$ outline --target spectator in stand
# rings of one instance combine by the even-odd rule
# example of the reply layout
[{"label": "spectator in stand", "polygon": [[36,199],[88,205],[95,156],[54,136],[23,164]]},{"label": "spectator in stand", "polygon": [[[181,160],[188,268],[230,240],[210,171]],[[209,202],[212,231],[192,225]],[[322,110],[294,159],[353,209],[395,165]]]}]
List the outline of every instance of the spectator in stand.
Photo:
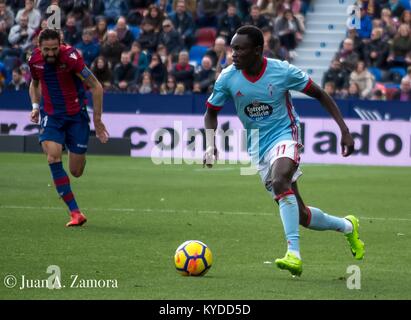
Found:
[{"label": "spectator in stand", "polygon": [[104,0],[104,16],[106,17],[108,25],[109,24],[114,24],[118,18],[118,17],[122,16],[126,16],[128,12],[128,4],[127,6],[128,1],[108,0]]},{"label": "spectator in stand", "polygon": [[101,47],[100,53],[107,59],[111,66],[116,66],[120,61],[121,53],[126,50],[126,48],[122,43],[118,41],[117,33],[113,30],[109,30],[106,34],[106,38]]},{"label": "spectator in stand", "polygon": [[14,68],[12,72],[12,81],[7,85],[6,90],[13,91],[27,90],[28,88],[28,86],[25,80],[22,76],[22,72],[21,72],[20,68]]},{"label": "spectator in stand", "polygon": [[262,14],[261,16],[260,8],[256,5],[251,6],[251,7],[249,16],[245,18],[244,25],[253,25],[261,29],[267,26],[269,26],[269,21]]},{"label": "spectator in stand", "polygon": [[409,26],[411,29],[411,11],[409,10],[405,10],[401,16],[401,17],[399,21],[400,24],[405,24]]},{"label": "spectator in stand", "polygon": [[176,88],[174,94],[175,95],[184,95],[186,93],[186,89],[184,83],[179,82],[178,84],[177,82]]},{"label": "spectator in stand", "polygon": [[393,94],[392,99],[395,100],[399,101],[410,102],[411,100],[411,81],[405,78],[405,77],[401,80],[400,89]]},{"label": "spectator in stand", "polygon": [[383,30],[380,28],[374,28],[371,33],[371,41],[363,45],[363,52],[362,56],[363,56],[368,67],[375,67],[381,69],[387,69],[387,60],[389,53],[389,45],[384,41],[382,39]]},{"label": "spectator in stand", "polygon": [[6,0],[0,0],[0,23],[4,21],[5,23],[6,32],[8,33],[8,32],[14,24],[14,13],[10,8],[6,6]]},{"label": "spectator in stand", "polygon": [[406,80],[410,80],[411,82],[411,67],[410,65],[407,69],[407,73],[403,78],[403,79],[405,78]]},{"label": "spectator in stand", "polygon": [[141,45],[142,51],[146,51],[150,54],[155,51],[158,44],[158,40],[159,36],[157,32],[156,34],[154,30],[154,25],[148,20],[144,19],[141,25],[141,32],[138,41]]},{"label": "spectator in stand", "polygon": [[151,23],[154,27],[154,31],[157,33],[161,31],[163,23],[164,18],[165,19],[163,11],[160,9],[158,5],[152,4],[148,7],[147,15],[143,18],[151,22]]},{"label": "spectator in stand", "polygon": [[375,80],[373,75],[365,68],[365,64],[364,61],[358,61],[356,68],[350,75],[350,83],[357,83],[359,88],[360,94],[360,98],[365,99],[367,99],[371,97],[372,91],[374,84]]},{"label": "spectator in stand", "polygon": [[265,57],[278,59],[281,60],[288,60],[289,58],[287,49],[281,45],[280,41],[278,37],[273,35],[273,34],[270,27],[266,27],[262,29],[264,40],[264,45],[263,54]]},{"label": "spectator in stand", "polygon": [[386,96],[382,90],[380,89],[375,89],[377,90],[373,90],[373,93],[370,99],[370,100],[377,101],[384,101],[386,100]]},{"label": "spectator in stand", "polygon": [[94,23],[93,24],[93,19],[89,12],[89,6],[87,2],[89,1],[85,0],[76,0],[74,4],[72,11],[71,11],[75,18],[76,19],[77,27],[81,30],[85,28],[93,27]]},{"label": "spectator in stand", "polygon": [[341,62],[342,69],[352,72],[355,68],[359,59],[359,58],[358,54],[354,51],[354,44],[352,39],[346,38],[343,42],[343,46],[341,50],[336,54],[335,59],[337,59]]},{"label": "spectator in stand", "polygon": [[370,17],[369,17],[367,13],[367,10],[363,5],[360,9],[360,13],[361,17],[360,22],[360,27],[357,32],[358,32],[359,37],[362,39],[369,39],[371,35],[372,27],[372,22]]},{"label": "spectator in stand", "polygon": [[96,58],[91,67],[91,70],[96,77],[102,85],[104,90],[107,91],[111,90],[113,81],[112,69],[105,57],[100,55]]},{"label": "spectator in stand", "polygon": [[339,60],[338,59],[334,59],[331,63],[330,68],[324,73],[322,81],[322,87],[326,88],[325,87],[325,83],[329,82],[333,82],[335,86],[335,90],[337,95],[342,96],[346,95],[347,93],[346,87],[347,89],[349,85],[349,80],[350,74],[348,71],[341,68],[341,64]]},{"label": "spectator in stand", "polygon": [[127,49],[130,49],[132,44],[134,40],[134,36],[131,31],[130,31],[125,18],[121,16],[121,17],[118,18],[114,31],[116,31],[117,35],[119,41],[124,44]]},{"label": "spectator in stand", "polygon": [[168,72],[169,71],[172,69],[172,55],[169,55],[167,49],[163,44],[159,44],[157,47],[156,53],[158,53],[161,59],[162,63],[166,66]]},{"label": "spectator in stand", "polygon": [[19,24],[12,27],[9,34],[8,40],[12,47],[12,50],[3,50],[3,54],[8,55],[8,54],[17,55],[21,55],[31,44],[31,39],[35,32],[35,30],[31,28],[28,24],[29,19],[27,15],[21,15],[19,20]]},{"label": "spectator in stand", "polygon": [[218,24],[218,18],[224,10],[223,2],[220,0],[199,0],[197,7],[197,22],[198,27],[210,27],[217,28]]},{"label": "spectator in stand", "polygon": [[226,44],[226,40],[222,37],[217,37],[214,43],[214,46],[206,51],[205,56],[207,56],[211,57],[213,67],[217,69],[222,69],[223,65],[225,65],[227,47]]},{"label": "spectator in stand", "polygon": [[201,61],[201,65],[194,75],[194,81],[198,83],[199,84],[201,93],[211,93],[213,84],[214,84],[215,80],[215,71],[212,66],[212,61],[210,57],[208,56],[204,56]]},{"label": "spectator in stand", "polygon": [[221,37],[224,37],[227,43],[230,43],[232,38],[234,35],[237,29],[241,26],[242,22],[240,18],[237,14],[237,8],[234,2],[229,2],[227,6],[227,8],[226,12],[219,20],[217,31],[217,35]]},{"label": "spectator in stand", "polygon": [[296,56],[295,49],[297,46],[298,42],[302,40],[302,33],[304,32],[304,28],[301,24],[299,20],[294,16],[291,10],[285,10],[282,18],[276,21],[275,29],[277,33],[281,43],[281,45],[285,47],[289,52],[290,58],[292,59]]},{"label": "spectator in stand", "polygon": [[163,45],[167,48],[167,52],[170,54],[174,55],[176,54],[182,49],[183,45],[180,35],[174,28],[174,26],[171,20],[169,19],[165,19],[162,24],[162,31],[160,32],[158,44],[162,44]]},{"label": "spectator in stand", "polygon": [[129,92],[129,93],[137,91],[137,82],[139,75],[138,69],[131,64],[130,53],[128,52],[123,52],[121,55],[121,62],[115,66],[114,71],[114,84],[117,89],[121,92]]},{"label": "spectator in stand", "polygon": [[3,21],[0,21],[0,57],[4,48],[8,47],[9,46],[8,39],[8,35],[6,23],[3,19]]},{"label": "spectator in stand", "polygon": [[174,66],[171,72],[171,73],[175,78],[177,83],[181,83],[180,82],[184,84],[185,90],[191,90],[193,85],[194,77],[194,68],[193,66],[189,64],[189,55],[187,51],[181,51],[178,56],[178,61]]},{"label": "spectator in stand", "polygon": [[394,37],[397,31],[397,29],[394,19],[393,21],[391,10],[387,8],[383,8],[381,12],[382,27],[384,31],[383,40],[386,41]]},{"label": "spectator in stand", "polygon": [[107,30],[107,21],[105,17],[103,16],[100,16],[96,17],[96,37],[100,45],[102,45],[104,41],[104,38],[106,34]]},{"label": "spectator in stand", "polygon": [[171,13],[169,17],[172,22],[173,22],[174,28],[178,31],[181,36],[184,45],[186,49],[190,49],[194,42],[195,26],[193,18],[191,14],[186,9],[186,5],[184,0],[178,0],[176,6],[175,12]]},{"label": "spectator in stand", "polygon": [[360,99],[360,90],[358,84],[354,82],[351,82],[348,89],[348,94],[343,98],[347,99]]},{"label": "spectator in stand", "polygon": [[165,95],[170,94],[174,94],[174,93],[176,89],[176,82],[175,77],[169,74],[167,77],[167,81],[161,85],[160,90],[160,94]]},{"label": "spectator in stand", "polygon": [[327,81],[324,85],[324,90],[327,94],[333,98],[336,98],[336,94],[335,83],[332,81]]},{"label": "spectator in stand", "polygon": [[19,10],[16,16],[16,23],[19,23],[20,19],[22,15],[28,16],[28,26],[32,29],[36,30],[39,27],[41,19],[41,15],[39,11],[40,10],[35,9],[34,6],[34,0],[25,0],[25,6],[23,9]]},{"label": "spectator in stand", "polygon": [[82,41],[75,46],[78,49],[82,52],[82,56],[87,66],[90,67],[93,61],[96,59],[100,52],[100,48],[99,44],[92,41],[93,39],[94,31],[92,28],[88,28],[83,30],[82,39]]},{"label": "spectator in stand", "polygon": [[159,54],[157,53],[153,53],[151,59],[150,63],[147,69],[151,76],[151,78],[156,87],[158,88],[162,85],[161,84],[165,82],[167,78],[167,69],[165,65],[163,63]]},{"label": "spectator in stand", "polygon": [[138,92],[141,94],[157,93],[157,90],[154,83],[153,84],[152,78],[150,73],[146,71],[147,72],[144,72],[138,85]]},{"label": "spectator in stand", "polygon": [[[364,44],[362,39],[359,36],[356,29],[352,28],[354,29],[349,29],[347,32],[347,38],[351,39],[353,42],[353,49],[356,54],[357,52],[357,54],[360,59],[364,57],[362,57],[363,52],[363,48]],[[344,42],[345,38],[343,41],[341,41],[339,48],[342,49],[343,47]]]},{"label": "spectator in stand", "polygon": [[398,31],[392,42],[388,59],[387,59],[390,67],[399,67],[406,68],[407,66],[406,58],[407,54],[411,51],[411,38],[410,27],[406,24],[402,24],[398,29]]},{"label": "spectator in stand", "polygon": [[172,1],[166,0],[156,0],[156,3],[161,11],[166,15],[164,16],[169,16],[169,14],[171,14],[173,10]]},{"label": "spectator in stand", "polygon": [[66,23],[63,29],[64,38],[66,43],[72,46],[74,46],[81,41],[81,34],[77,26],[75,17],[73,14],[69,14],[67,17]]},{"label": "spectator in stand", "polygon": [[401,4],[399,0],[390,0],[385,4],[383,6],[384,8],[388,8],[392,12],[392,16],[397,18],[399,19],[405,10],[404,6]]},{"label": "spectator in stand", "polygon": [[139,71],[140,75],[141,74],[145,71],[148,66],[148,59],[146,53],[142,51],[141,45],[138,41],[134,41],[131,48],[131,61],[132,65],[136,67]]}]

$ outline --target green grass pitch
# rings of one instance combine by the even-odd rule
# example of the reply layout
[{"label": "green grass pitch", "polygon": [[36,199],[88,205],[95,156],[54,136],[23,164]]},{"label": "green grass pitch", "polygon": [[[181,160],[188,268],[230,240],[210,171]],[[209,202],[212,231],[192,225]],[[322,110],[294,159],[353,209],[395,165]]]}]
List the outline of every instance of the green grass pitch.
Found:
[{"label": "green grass pitch", "polygon": [[[82,228],[65,228],[68,216],[64,203],[59,199],[53,185],[44,155],[1,153],[0,161],[0,299],[251,299],[411,299],[411,220],[409,183],[411,175],[411,168],[302,165],[304,173],[298,186],[307,204],[316,206],[331,214],[342,216],[352,213],[360,217],[360,234],[366,245],[366,258],[359,262],[353,259],[343,234],[331,231],[323,232],[301,229],[301,247],[304,264],[302,278],[292,278],[288,272],[277,269],[273,263],[274,259],[284,255],[286,247],[277,206],[265,191],[257,176],[241,176],[238,165],[219,165],[209,171],[198,166],[178,165],[154,165],[151,160],[126,157],[89,156],[84,176],[79,179],[71,178],[73,191],[80,206],[90,221]],[[178,245],[188,239],[198,239],[209,245],[214,257],[214,264],[205,277],[181,277],[174,269],[173,256]],[[22,274],[27,279],[47,279],[50,275],[45,272],[49,265],[60,266],[62,289],[32,288],[19,289]],[[118,288],[70,288],[73,274],[79,279],[116,280]],[[361,272],[360,289],[347,289],[347,279],[352,275],[346,271],[350,265],[359,266]],[[14,275],[18,282],[15,288],[7,288],[3,280],[9,275]]]}]

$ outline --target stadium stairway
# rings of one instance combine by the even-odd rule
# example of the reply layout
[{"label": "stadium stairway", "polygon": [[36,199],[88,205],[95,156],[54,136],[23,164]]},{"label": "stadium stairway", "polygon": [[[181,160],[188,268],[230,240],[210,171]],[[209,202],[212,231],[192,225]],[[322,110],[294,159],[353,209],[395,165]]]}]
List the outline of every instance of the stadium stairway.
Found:
[{"label": "stadium stairway", "polygon": [[[320,86],[323,74],[329,67],[331,60],[338,50],[340,42],[345,38],[347,29],[346,22],[348,18],[347,10],[348,6],[354,3],[354,0],[313,0],[305,18],[305,32],[302,41],[296,49],[297,56],[293,59],[292,63],[306,72]],[[293,97],[307,97],[297,92],[293,92]]]}]

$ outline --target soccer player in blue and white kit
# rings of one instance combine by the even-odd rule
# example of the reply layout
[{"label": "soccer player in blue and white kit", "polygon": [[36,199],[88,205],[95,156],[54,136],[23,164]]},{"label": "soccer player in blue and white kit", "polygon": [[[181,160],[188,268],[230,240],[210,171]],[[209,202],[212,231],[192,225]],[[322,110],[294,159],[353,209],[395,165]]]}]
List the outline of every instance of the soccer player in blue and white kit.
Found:
[{"label": "soccer player in blue and white kit", "polygon": [[[211,168],[217,156],[217,150],[214,145],[214,132],[217,127],[217,115],[227,99],[233,98],[237,114],[248,134],[248,152],[256,164],[260,175],[268,191],[272,193],[278,204],[288,246],[287,252],[284,258],[276,259],[275,263],[279,268],[289,270],[291,274],[300,276],[302,272],[302,263],[299,245],[299,224],[312,230],[334,230],[344,233],[350,245],[351,252],[357,260],[362,259],[364,255],[364,244],[359,238],[358,231],[359,223],[357,218],[351,215],[341,218],[326,214],[320,209],[305,205],[297,189],[297,179],[302,173],[299,166],[301,144],[299,120],[291,101],[289,90],[301,91],[310,96],[316,98],[331,115],[341,129],[342,156],[347,157],[354,151],[354,141],[334,100],[308,77],[306,73],[285,61],[264,58],[262,54],[264,42],[262,32],[254,26],[244,26],[238,29],[231,42],[233,53],[233,64],[223,70],[215,84],[213,92],[206,103],[205,126],[207,130],[207,148],[204,157],[204,164]],[[254,138],[253,129],[258,130],[258,139]]]},{"label": "soccer player in blue and white kit", "polygon": [[[89,88],[92,93],[94,110],[93,117],[96,135],[102,143],[106,143],[109,136],[104,124],[101,119],[102,111],[103,88],[99,82],[85,64],[82,58],[75,48],[60,43],[60,33],[52,29],[44,29],[39,36],[39,47],[34,50],[29,62],[32,79],[29,91],[33,107],[30,116],[32,122],[38,123],[41,113],[41,126],[39,140],[46,155],[57,192],[66,204],[70,212],[71,219],[66,225],[67,227],[80,226],[87,221],[86,216],[80,211],[71,188],[70,180],[62,165],[62,156],[63,146],[68,148],[70,173],[75,177],[80,177],[83,173],[86,162],[86,153],[90,130],[88,114],[86,108],[84,82]],[[43,104],[40,111],[39,105],[42,96]]]}]

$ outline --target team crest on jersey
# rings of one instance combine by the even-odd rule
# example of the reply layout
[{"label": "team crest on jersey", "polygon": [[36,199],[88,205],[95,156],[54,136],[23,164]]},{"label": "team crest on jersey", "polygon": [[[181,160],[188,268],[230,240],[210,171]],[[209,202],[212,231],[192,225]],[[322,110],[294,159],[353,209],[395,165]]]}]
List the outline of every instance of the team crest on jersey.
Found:
[{"label": "team crest on jersey", "polygon": [[251,119],[255,121],[259,121],[264,119],[268,117],[272,114],[273,110],[273,108],[271,105],[257,101],[253,101],[251,104],[247,105],[244,109],[245,114]]}]

